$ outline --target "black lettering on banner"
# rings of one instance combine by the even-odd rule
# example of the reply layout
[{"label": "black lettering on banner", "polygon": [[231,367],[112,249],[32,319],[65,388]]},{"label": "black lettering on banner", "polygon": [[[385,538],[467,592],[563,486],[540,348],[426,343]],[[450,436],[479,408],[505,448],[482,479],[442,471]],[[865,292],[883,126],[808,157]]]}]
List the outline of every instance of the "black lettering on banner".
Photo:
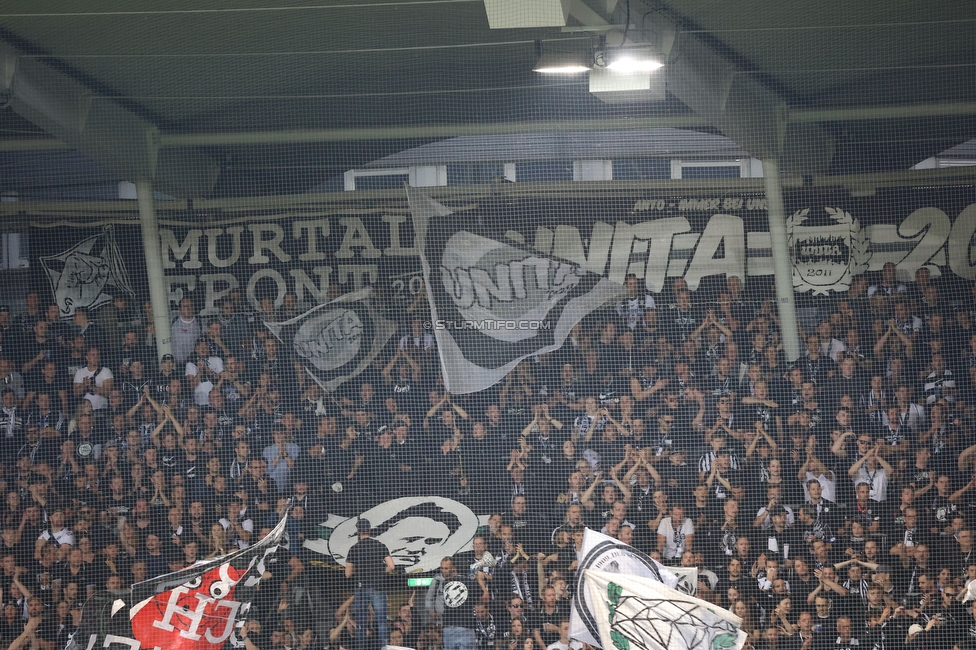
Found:
[{"label": "black lettering on banner", "polygon": [[[331,285],[339,284],[344,292],[379,284],[392,296],[408,303],[425,290],[412,220],[405,199],[379,202],[372,214],[333,211],[265,213],[243,211],[206,229],[182,214],[161,212],[160,247],[172,307],[184,297],[193,297],[206,313],[216,313],[217,300],[235,290],[242,289],[253,308],[266,296],[280,307],[286,293],[294,293],[302,305],[313,306],[327,302]],[[596,196],[567,203],[556,198],[519,204],[520,215],[511,233],[543,259],[569,262],[617,283],[633,272],[653,291],[661,291],[673,278],[684,277],[693,290],[709,276],[736,275],[754,277],[771,275],[773,270],[765,215],[766,199],[760,195],[686,196],[648,196],[636,191],[630,200],[610,201]],[[816,199],[838,214],[848,215],[857,228],[828,220],[823,208],[810,204],[790,207],[791,211],[807,209],[813,222],[795,226],[800,229],[819,223],[838,230],[837,234],[812,233],[794,240],[795,288],[816,287],[817,292],[846,291],[851,272],[876,271],[889,261],[896,265],[900,278],[910,279],[919,267],[976,280],[976,261],[969,255],[976,227],[976,206],[962,189],[904,189],[852,205],[848,196],[825,193]],[[109,228],[80,221],[59,231],[59,237],[48,236],[57,222],[54,217],[34,219],[30,269],[42,277],[65,318],[79,306],[98,308],[117,294],[134,295],[132,288],[146,285],[142,247],[117,244],[139,241],[141,230],[124,219]],[[519,266],[509,259],[503,268],[451,269],[459,292],[469,289],[481,305],[510,293],[517,296],[525,281],[534,287],[530,257]],[[65,232],[77,239],[65,242]]]}]

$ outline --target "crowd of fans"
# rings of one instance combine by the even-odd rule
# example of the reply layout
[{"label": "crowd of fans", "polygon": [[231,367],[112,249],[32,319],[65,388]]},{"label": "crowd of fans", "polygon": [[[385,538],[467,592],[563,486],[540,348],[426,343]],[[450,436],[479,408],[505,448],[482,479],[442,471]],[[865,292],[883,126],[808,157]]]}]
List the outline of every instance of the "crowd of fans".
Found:
[{"label": "crowd of fans", "polygon": [[[0,306],[0,443],[3,471],[0,639],[4,645],[61,648],[77,624],[82,603],[95,590],[115,589],[244,547],[268,532],[289,508],[288,539],[253,598],[245,644],[266,650],[396,645],[432,650],[444,647],[443,626],[472,628],[480,650],[563,650],[582,647],[567,632],[578,547],[586,527],[614,536],[669,565],[699,568],[698,595],[738,614],[755,648],[893,647],[924,642],[963,648],[976,645],[976,611],[962,598],[976,574],[972,521],[976,513],[976,329],[976,291],[920,270],[912,282],[899,283],[890,264],[875,277],[858,276],[847,293],[817,301],[797,362],[786,362],[776,308],[731,276],[713,292],[691,292],[681,278],[661,294],[646,293],[632,275],[625,281],[631,297],[588,316],[559,351],[525,360],[499,384],[479,394],[452,397],[444,391],[433,333],[424,328],[423,305],[397,311],[403,330],[368,370],[333,394],[324,393],[294,356],[262,324],[298,316],[303,309],[290,294],[278,309],[267,299],[253,312],[237,291],[218,302],[219,312],[204,318],[190,299],[182,300],[172,325],[173,353],[157,361],[151,306],[120,298],[94,312],[81,308],[65,321],[33,291],[19,314]],[[330,512],[351,517],[391,498],[410,495],[450,497],[491,518],[469,551],[444,559],[431,587],[418,593],[390,590],[390,622],[355,616],[346,580],[327,557],[303,548]],[[446,612],[444,584],[458,577],[468,585],[470,607]]]}]

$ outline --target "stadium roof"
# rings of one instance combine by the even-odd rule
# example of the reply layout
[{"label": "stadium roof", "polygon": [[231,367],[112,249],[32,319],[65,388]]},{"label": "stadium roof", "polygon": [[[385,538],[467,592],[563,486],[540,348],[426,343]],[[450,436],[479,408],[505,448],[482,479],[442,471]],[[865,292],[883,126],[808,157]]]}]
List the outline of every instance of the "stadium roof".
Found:
[{"label": "stadium roof", "polygon": [[[87,2],[8,0],[0,11],[0,40],[6,47],[0,60],[0,151],[48,149],[72,145],[116,173],[155,174],[159,188],[178,196],[222,196],[298,192],[341,172],[417,146],[462,136],[679,128],[727,135],[757,158],[779,149],[795,172],[837,173],[900,171],[976,136],[976,17],[968,0],[929,3],[771,0],[736,3],[674,0],[653,4],[640,0],[564,0],[569,12],[566,26],[490,29],[484,0],[351,0],[272,6],[247,0],[164,0],[151,5],[123,0]],[[539,50],[585,50],[615,36],[600,24],[618,21],[627,8],[631,39],[663,21],[674,25],[667,95],[659,101],[605,103],[590,92],[585,77],[551,78],[531,72]],[[780,116],[785,124],[769,141],[760,131],[770,116]],[[694,89],[716,91],[711,78],[727,85],[722,98],[694,98]],[[11,89],[41,89],[35,95],[11,95]],[[53,90],[63,78],[72,81],[62,95]]]}]

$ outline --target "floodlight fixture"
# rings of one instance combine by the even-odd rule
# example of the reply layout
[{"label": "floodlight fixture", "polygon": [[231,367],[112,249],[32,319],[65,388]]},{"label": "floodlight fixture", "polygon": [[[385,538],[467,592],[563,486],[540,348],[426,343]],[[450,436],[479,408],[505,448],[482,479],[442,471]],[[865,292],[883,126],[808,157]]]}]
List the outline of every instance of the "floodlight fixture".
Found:
[{"label": "floodlight fixture", "polygon": [[579,74],[587,72],[592,68],[592,63],[584,56],[578,53],[546,53],[541,55],[533,69],[536,73],[566,75]]},{"label": "floodlight fixture", "polygon": [[659,54],[648,48],[617,48],[606,50],[607,69],[620,73],[644,73],[656,71],[664,66]]}]

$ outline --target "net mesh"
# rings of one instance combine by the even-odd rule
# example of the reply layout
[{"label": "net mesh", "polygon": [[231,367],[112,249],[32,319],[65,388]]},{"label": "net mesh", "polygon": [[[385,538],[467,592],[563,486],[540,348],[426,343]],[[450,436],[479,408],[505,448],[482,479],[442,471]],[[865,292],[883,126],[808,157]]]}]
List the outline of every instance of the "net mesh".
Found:
[{"label": "net mesh", "polygon": [[[927,648],[976,645],[976,618],[961,598],[976,575],[973,547],[976,360],[972,108],[976,93],[971,17],[959,5],[936,15],[914,2],[866,8],[838,2],[700,6],[695,2],[385,1],[273,7],[237,2],[210,9],[175,0],[150,10],[115,1],[100,11],[13,1],[0,10],[0,275],[0,448],[3,490],[0,642],[63,647],[79,625],[82,605],[115,617],[114,591],[253,544],[289,512],[284,540],[257,589],[240,587],[235,601],[202,591],[176,606],[157,599],[159,630],[176,620],[180,643],[258,648],[378,648],[539,650],[580,646],[566,632],[582,529],[604,531],[668,564],[699,568],[697,595],[740,616],[754,646],[901,645],[915,624]],[[591,68],[576,76],[539,74],[532,67],[559,59]],[[627,58],[664,64],[654,72],[612,70]]]}]

